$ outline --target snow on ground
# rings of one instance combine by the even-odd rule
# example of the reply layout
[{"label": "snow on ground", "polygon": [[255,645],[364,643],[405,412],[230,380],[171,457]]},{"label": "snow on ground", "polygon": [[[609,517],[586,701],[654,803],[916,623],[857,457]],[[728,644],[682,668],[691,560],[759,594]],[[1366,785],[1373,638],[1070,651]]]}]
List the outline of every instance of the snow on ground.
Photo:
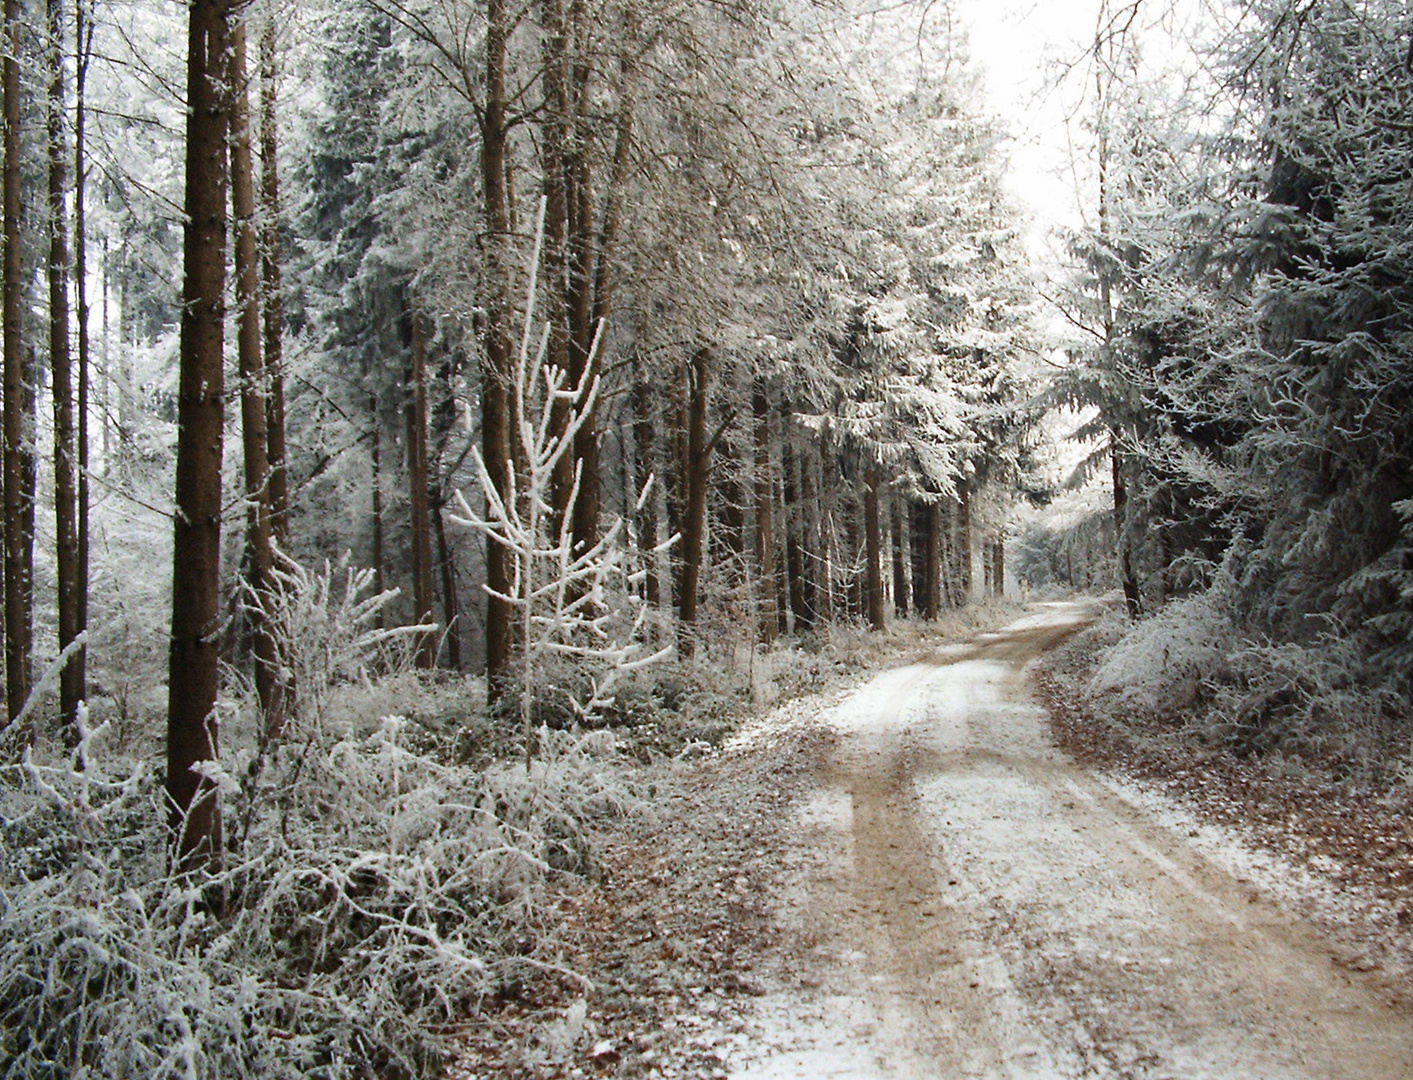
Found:
[{"label": "snow on ground", "polygon": [[1055,606],[948,656],[882,673],[822,718],[838,740],[799,809],[775,916],[801,946],[797,954],[778,957],[769,988],[727,1050],[731,1075],[747,1080],[819,1077],[1057,1077],[1309,1078],[1413,1076],[1413,1016],[1388,1006],[1376,983],[1331,964],[1327,945],[1252,888],[1253,874],[1277,880],[1284,871],[1197,827],[1148,795],[1088,776],[1053,746],[1044,712],[1029,695],[1023,665],[1086,617],[1077,607]]}]

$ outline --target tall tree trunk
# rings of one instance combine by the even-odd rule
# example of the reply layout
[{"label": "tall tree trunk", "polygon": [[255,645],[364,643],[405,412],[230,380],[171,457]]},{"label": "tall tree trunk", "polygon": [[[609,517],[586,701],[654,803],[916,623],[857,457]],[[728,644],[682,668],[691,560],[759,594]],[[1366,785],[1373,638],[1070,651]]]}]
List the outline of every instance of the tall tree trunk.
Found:
[{"label": "tall tree trunk", "polygon": [[4,129],[3,205],[4,257],[3,307],[3,460],[6,693],[7,721],[14,721],[28,698],[31,681],[33,580],[32,533],[25,528],[25,475],[31,468],[25,399],[24,272],[21,257],[21,93],[19,59],[22,54],[20,0],[4,0],[6,43],[3,59]]},{"label": "tall tree trunk", "polygon": [[263,310],[263,363],[266,398],[270,513],[272,537],[280,549],[289,551],[289,481],[287,465],[285,390],[283,354],[283,305],[280,237],[280,201],[277,112],[278,78],[274,17],[267,9],[260,39],[260,86],[261,228],[260,233],[261,287]]},{"label": "tall tree trunk", "polygon": [[804,525],[805,509],[801,502],[798,464],[796,451],[787,434],[782,443],[782,466],[784,489],[786,546],[786,567],[789,601],[796,634],[813,627],[814,613],[807,597],[804,552],[801,535]]},{"label": "tall tree trunk", "polygon": [[863,620],[866,600],[865,589],[866,568],[860,566],[860,555],[865,546],[860,537],[860,515],[853,506],[848,506],[843,515],[847,558],[845,584],[846,616],[849,620],[859,622]]},{"label": "tall tree trunk", "polygon": [[1117,433],[1111,433],[1111,457],[1114,507],[1114,515],[1121,581],[1128,617],[1136,620],[1142,613],[1141,593],[1133,564],[1132,545],[1127,520],[1128,495],[1122,467]]},{"label": "tall tree trunk", "polygon": [[804,599],[814,624],[831,622],[835,616],[835,545],[833,541],[833,509],[837,504],[833,481],[837,479],[837,471],[828,467],[829,454],[825,436],[822,432],[820,437],[807,443],[804,450],[798,457],[803,517],[801,527],[802,564]]},{"label": "tall tree trunk", "polygon": [[699,592],[705,534],[706,506],[710,450],[706,431],[711,352],[707,347],[699,347],[692,356],[689,368],[687,439],[684,474],[685,482],[685,497],[679,594],[679,647],[684,656],[691,656],[695,650]]},{"label": "tall tree trunk", "polygon": [[[625,9],[619,79],[619,107],[615,123],[614,148],[602,222],[594,237],[593,200],[589,162],[589,68],[584,64],[576,80],[580,103],[577,124],[580,132],[575,149],[579,173],[577,199],[580,208],[574,215],[574,229],[581,236],[575,270],[581,292],[572,299],[576,325],[574,351],[583,356],[583,373],[579,379],[590,378],[602,368],[601,358],[592,353],[594,340],[606,325],[612,310],[615,263],[624,203],[631,171],[638,70],[636,13],[629,4]],[[580,495],[575,507],[574,540],[581,549],[590,547],[598,541],[601,510],[600,443],[595,402],[576,437],[573,456],[584,464]],[[574,4],[575,9],[582,12],[583,4]],[[577,363],[577,355],[571,355],[571,364]]]},{"label": "tall tree trunk", "polygon": [[[652,391],[640,361],[635,357],[634,362],[635,376],[633,400],[634,412],[633,434],[637,461],[637,476],[640,487],[656,472],[656,444],[651,408]],[[655,550],[658,545],[657,499],[653,493],[645,501],[638,520],[638,532],[646,563],[644,588],[646,601],[653,606],[661,606],[661,590]]]},{"label": "tall tree trunk", "polygon": [[251,144],[247,63],[247,28],[243,19],[233,26],[229,58],[230,128],[230,185],[236,236],[234,243],[237,315],[237,342],[246,508],[246,561],[251,602],[247,606],[253,646],[256,690],[264,721],[264,738],[275,741],[282,736],[285,723],[284,685],[272,620],[274,578],[267,405],[261,335],[260,282],[253,155]]},{"label": "tall tree trunk", "polygon": [[675,537],[676,541],[670,550],[672,605],[680,611],[683,549],[683,542],[689,486],[689,461],[688,446],[690,365],[682,365],[674,375],[669,388],[669,443],[671,459],[666,495],[667,528],[669,536]]},{"label": "tall tree trunk", "polygon": [[879,505],[879,474],[876,466],[870,466],[865,473],[863,500],[865,535],[865,559],[866,563],[865,588],[868,622],[874,630],[886,630],[885,602],[882,566],[882,532]]},{"label": "tall tree trunk", "polygon": [[740,477],[740,460],[731,439],[721,442],[721,459],[717,464],[718,481],[715,520],[727,576],[734,588],[743,581],[745,557],[745,498]]},{"label": "tall tree trunk", "polygon": [[[371,472],[372,565],[374,574],[374,591],[380,595],[386,591],[384,526],[384,514],[382,490],[382,431],[376,394],[369,392],[369,411],[372,425],[370,442]],[[384,614],[380,607],[377,617],[377,623],[380,630],[384,625]]]},{"label": "tall tree trunk", "polygon": [[[568,51],[563,0],[541,0],[540,7],[544,38],[542,52],[545,115],[542,146],[545,201],[543,235],[544,301],[549,327],[547,361],[572,384],[569,368],[570,328],[566,305],[569,292],[567,249],[570,179],[566,173],[569,141]],[[555,465],[551,479],[552,532],[558,535],[562,522],[573,514],[570,501],[574,491],[575,454],[566,452]],[[551,423],[556,436],[568,428],[571,410],[568,400],[553,401]]]},{"label": "tall tree trunk", "polygon": [[971,602],[973,594],[973,546],[970,490],[968,486],[962,485],[959,492],[959,500],[956,525],[956,536],[959,592],[958,599],[958,606],[965,606]]},{"label": "tall tree trunk", "polygon": [[754,420],[755,470],[755,507],[759,640],[765,644],[774,644],[778,634],[778,610],[773,521],[774,486],[771,465],[770,407],[765,379],[758,379],[753,390],[752,405]]},{"label": "tall tree trunk", "polygon": [[[80,591],[73,372],[70,345],[68,218],[66,201],[69,152],[65,135],[66,94],[65,90],[64,17],[62,0],[47,0],[49,71],[47,106],[49,244],[47,273],[49,293],[49,342],[54,418],[54,483],[59,646],[66,649],[77,637],[80,627]],[[60,677],[60,710],[70,738],[76,742],[78,706],[84,695],[84,670],[76,657],[65,666]]]},{"label": "tall tree trunk", "polygon": [[[86,78],[92,51],[93,23],[88,14],[88,0],[77,0],[75,7],[75,36],[76,58],[75,87],[74,268],[77,308],[78,393],[77,457],[78,469],[78,633],[88,629],[90,578],[90,491],[89,484],[90,458],[89,425],[91,374],[91,347],[87,285],[87,253],[86,198],[87,165],[85,141],[86,113]],[[78,694],[80,698],[86,697],[86,646],[70,662],[77,666]]]},{"label": "tall tree trunk", "polygon": [[938,618],[942,607],[942,539],[944,530],[942,504],[938,502],[914,503],[912,509],[911,545],[914,563],[914,577],[913,598],[916,611],[923,618],[931,620]]},{"label": "tall tree trunk", "polygon": [[445,500],[438,500],[432,511],[436,537],[445,622],[445,637],[447,648],[447,662],[450,669],[458,672],[462,670],[463,661],[461,641],[461,626],[453,560],[445,526]]},{"label": "tall tree trunk", "polygon": [[895,611],[899,617],[905,617],[909,614],[910,604],[910,580],[908,551],[907,516],[902,509],[905,505],[900,497],[895,493],[891,500],[893,594]]},{"label": "tall tree trunk", "polygon": [[172,614],[167,741],[167,792],[181,866],[219,865],[222,847],[221,818],[216,787],[192,767],[216,758],[218,741],[213,709],[218,687],[220,537],[222,513],[221,477],[224,425],[223,351],[226,225],[226,145],[228,110],[225,62],[229,41],[230,0],[193,0],[189,9],[184,276],[181,322]]},{"label": "tall tree trunk", "polygon": [[[509,31],[505,0],[487,0],[485,109],[481,122],[481,163],[487,234],[483,250],[485,280],[483,332],[482,457],[492,483],[500,497],[509,498],[511,447],[510,387],[512,382],[508,277],[510,271],[506,173],[508,134],[506,72]],[[513,606],[507,598],[513,586],[513,568],[509,551],[488,537],[485,553],[487,571],[486,660],[489,705],[499,707],[506,696],[513,640]]]},{"label": "tall tree trunk", "polygon": [[1005,542],[1003,534],[998,534],[991,545],[993,572],[993,596],[1000,598],[1005,596]]},{"label": "tall tree trunk", "polygon": [[[574,39],[569,96],[573,111],[565,165],[568,238],[568,291],[566,302],[569,324],[569,381],[572,386],[587,386],[600,367],[592,346],[595,333],[593,290],[595,239],[592,158],[593,124],[590,114],[592,68],[588,61],[588,16],[584,0],[571,0],[567,31]],[[601,504],[597,404],[585,411],[583,421],[574,439],[573,456],[580,472],[572,522],[574,550],[585,551],[597,542]]]},{"label": "tall tree trunk", "polygon": [[[425,375],[425,335],[421,314],[413,310],[410,315],[411,327],[410,368],[405,409],[411,523],[411,559],[415,616],[417,623],[434,624],[433,578],[427,435],[428,410]],[[436,650],[435,634],[427,630],[418,636],[415,657],[416,667],[429,670],[435,666]]]}]

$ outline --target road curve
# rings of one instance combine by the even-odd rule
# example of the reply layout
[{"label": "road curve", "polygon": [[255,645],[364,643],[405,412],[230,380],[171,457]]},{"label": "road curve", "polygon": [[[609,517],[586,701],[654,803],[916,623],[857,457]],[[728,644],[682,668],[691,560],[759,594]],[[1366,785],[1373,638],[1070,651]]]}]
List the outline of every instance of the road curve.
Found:
[{"label": "road curve", "polygon": [[1057,750],[1026,678],[1026,665],[1073,630],[1085,616],[1076,606],[1050,605],[1038,616],[873,679],[823,719],[838,737],[801,809],[796,845],[782,867],[780,917],[796,931],[798,954],[780,958],[778,989],[761,999],[754,1025],[729,1070],[738,1080],[1133,1077],[1148,1080],[1413,1080],[1413,1015],[1389,1001],[1372,977],[1341,968],[1316,932],[1281,911]]}]

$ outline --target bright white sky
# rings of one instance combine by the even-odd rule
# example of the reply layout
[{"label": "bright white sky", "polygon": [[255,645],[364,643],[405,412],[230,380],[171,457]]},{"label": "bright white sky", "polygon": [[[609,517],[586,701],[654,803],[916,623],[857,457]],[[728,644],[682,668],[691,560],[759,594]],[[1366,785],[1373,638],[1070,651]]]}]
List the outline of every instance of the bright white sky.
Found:
[{"label": "bright white sky", "polygon": [[[969,37],[972,62],[982,70],[989,107],[1003,118],[1012,131],[1010,187],[1036,215],[1039,234],[1056,224],[1075,225],[1078,221],[1077,185],[1087,173],[1080,116],[1073,114],[1086,87],[1079,71],[1061,81],[1061,70],[1082,60],[1087,43],[1092,43],[1100,0],[954,0],[955,10]],[[1073,136],[1080,159],[1076,167],[1070,141]]]}]

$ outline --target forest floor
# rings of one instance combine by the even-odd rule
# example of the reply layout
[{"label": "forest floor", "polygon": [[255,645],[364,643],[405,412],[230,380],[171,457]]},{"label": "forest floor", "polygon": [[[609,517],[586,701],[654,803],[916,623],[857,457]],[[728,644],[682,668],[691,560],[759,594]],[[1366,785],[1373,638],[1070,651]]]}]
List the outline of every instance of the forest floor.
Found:
[{"label": "forest floor", "polygon": [[1090,618],[1085,605],[1040,605],[1035,615],[824,694],[797,700],[748,724],[720,751],[655,767],[647,809],[602,838],[604,878],[562,895],[564,962],[593,983],[549,979],[499,1004],[467,1031],[454,1077],[734,1077],[743,1080],[909,1077],[1322,1078],[1413,1078],[1413,1009],[1405,990],[1409,950],[1396,864],[1380,878],[1347,869],[1353,861],[1402,862],[1397,809],[1321,807],[1337,821],[1364,820],[1373,856],[1312,812],[1300,858],[1261,829],[1274,804],[1254,778],[1180,761],[1165,773],[1120,739],[1096,737],[1057,695],[1064,681],[1046,677],[1053,711],[1039,703],[1034,664]]}]

